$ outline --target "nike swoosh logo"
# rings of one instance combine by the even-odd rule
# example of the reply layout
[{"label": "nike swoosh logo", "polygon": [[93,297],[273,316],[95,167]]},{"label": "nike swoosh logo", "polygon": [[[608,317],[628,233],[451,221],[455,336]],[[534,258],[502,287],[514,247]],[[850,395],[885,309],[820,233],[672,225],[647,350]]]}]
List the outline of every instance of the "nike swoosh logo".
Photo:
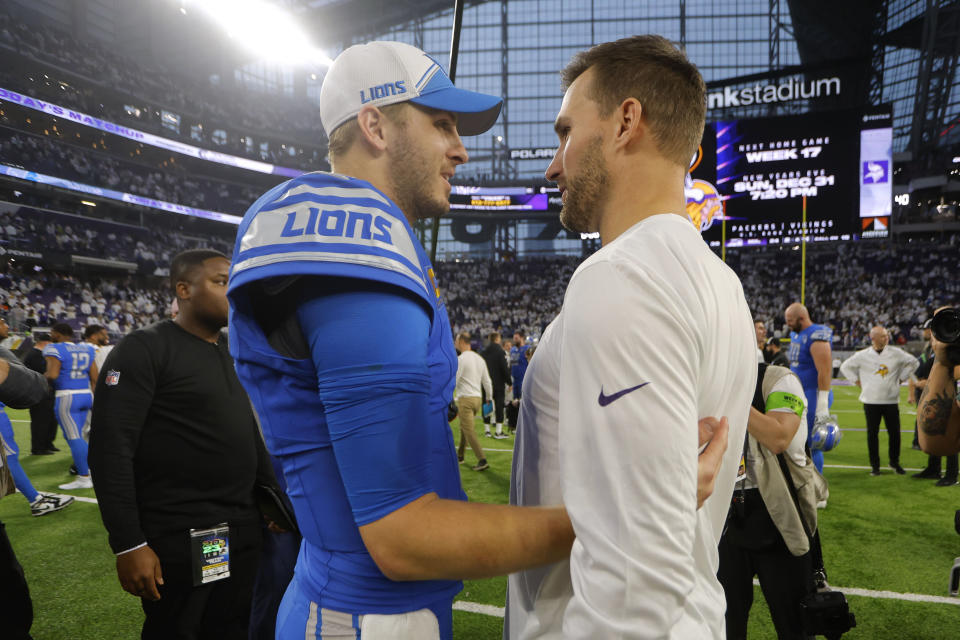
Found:
[{"label": "nike swoosh logo", "polygon": [[622,390],[610,395],[604,395],[602,387],[598,399],[599,406],[606,406],[623,396],[628,394],[649,384],[649,381],[636,386]]}]

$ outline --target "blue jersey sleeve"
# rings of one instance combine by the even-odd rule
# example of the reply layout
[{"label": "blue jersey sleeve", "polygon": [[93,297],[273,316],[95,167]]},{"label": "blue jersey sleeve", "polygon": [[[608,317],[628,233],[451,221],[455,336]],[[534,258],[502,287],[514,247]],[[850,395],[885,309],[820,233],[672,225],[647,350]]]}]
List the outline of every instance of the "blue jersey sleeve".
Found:
[{"label": "blue jersey sleeve", "polygon": [[348,290],[331,291],[330,287],[311,283],[297,314],[317,372],[319,394],[323,402],[332,446],[356,524],[360,526],[373,522],[431,491],[428,427],[427,423],[430,383],[427,359],[430,318],[424,305],[409,292],[382,283],[353,283]]}]

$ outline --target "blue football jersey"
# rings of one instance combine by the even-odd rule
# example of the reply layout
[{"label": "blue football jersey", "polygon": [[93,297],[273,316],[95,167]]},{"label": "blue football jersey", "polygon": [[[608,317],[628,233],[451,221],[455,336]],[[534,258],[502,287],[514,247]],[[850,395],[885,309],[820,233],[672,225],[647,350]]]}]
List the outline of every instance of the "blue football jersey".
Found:
[{"label": "blue football jersey", "polygon": [[514,383],[519,385],[522,381],[529,363],[526,357],[526,353],[530,346],[525,344],[519,347],[515,346],[511,347],[510,352],[511,374],[514,379]]},{"label": "blue football jersey", "polygon": [[319,172],[302,175],[269,191],[248,210],[238,230],[228,291],[230,302],[230,346],[240,380],[248,392],[258,414],[269,451],[279,461],[304,539],[297,565],[297,576],[315,602],[340,611],[390,613],[414,610],[455,594],[461,587],[460,582],[443,580],[394,582],[382,575],[367,551],[359,534],[359,526],[387,514],[362,515],[348,500],[349,473],[365,473],[335,457],[327,410],[318,393],[318,373],[312,360],[283,357],[269,345],[255,319],[248,295],[251,285],[280,282],[293,276],[324,276],[393,285],[413,294],[431,313],[426,357],[429,379],[429,415],[413,417],[426,446],[418,453],[429,477],[429,489],[443,498],[464,500],[451,430],[445,416],[452,397],[458,363],[449,323],[430,261],[399,208],[368,182],[344,176]]},{"label": "blue football jersey", "polygon": [[53,385],[56,390],[89,389],[90,385],[89,372],[94,363],[96,354],[94,345],[87,343],[76,344],[71,342],[61,342],[48,344],[42,352],[44,356],[51,356],[60,361],[61,365],[59,375],[54,381]]},{"label": "blue football jersey", "polygon": [[813,324],[800,332],[790,332],[790,341],[788,356],[791,364],[791,368],[798,377],[805,389],[817,387],[817,370],[810,352],[810,347],[813,342],[825,341],[829,346],[832,342],[832,329],[824,325]]}]

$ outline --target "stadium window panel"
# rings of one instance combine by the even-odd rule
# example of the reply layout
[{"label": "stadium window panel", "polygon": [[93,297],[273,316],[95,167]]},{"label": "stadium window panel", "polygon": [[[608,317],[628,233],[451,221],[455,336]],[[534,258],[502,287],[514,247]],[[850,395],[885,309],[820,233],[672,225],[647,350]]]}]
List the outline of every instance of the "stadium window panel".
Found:
[{"label": "stadium window panel", "polygon": [[180,132],[180,125],[181,119],[179,115],[173,112],[166,110],[161,110],[161,126],[164,128],[179,134]]},{"label": "stadium window panel", "polygon": [[196,124],[198,125],[191,125],[190,130],[190,135],[191,139],[198,141],[203,141],[202,125]]},{"label": "stadium window panel", "polygon": [[584,2],[580,0],[565,0],[561,3],[561,8],[558,17],[562,17],[565,22],[576,22],[589,25],[592,15],[593,8],[592,3]]},{"label": "stadium window panel", "polygon": [[225,130],[221,129],[216,129],[211,133],[211,138],[214,143],[218,145],[225,145],[227,142],[227,135]]}]

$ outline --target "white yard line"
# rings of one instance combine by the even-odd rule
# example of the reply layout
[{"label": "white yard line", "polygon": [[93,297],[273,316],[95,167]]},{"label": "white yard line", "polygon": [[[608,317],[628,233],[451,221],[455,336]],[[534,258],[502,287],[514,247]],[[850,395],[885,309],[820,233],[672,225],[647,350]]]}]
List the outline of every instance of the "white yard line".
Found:
[{"label": "white yard line", "polygon": [[[960,606],[960,598],[910,593],[901,593],[883,590],[875,590],[846,587],[839,587],[831,585],[832,590],[842,592],[849,596],[856,596],[880,599],[891,599],[912,602],[933,603]],[[453,606],[454,610],[464,611],[494,617],[503,618],[505,614],[505,608],[496,606],[466,601],[456,601]],[[759,587],[759,581],[754,579],[753,584]]]}]

